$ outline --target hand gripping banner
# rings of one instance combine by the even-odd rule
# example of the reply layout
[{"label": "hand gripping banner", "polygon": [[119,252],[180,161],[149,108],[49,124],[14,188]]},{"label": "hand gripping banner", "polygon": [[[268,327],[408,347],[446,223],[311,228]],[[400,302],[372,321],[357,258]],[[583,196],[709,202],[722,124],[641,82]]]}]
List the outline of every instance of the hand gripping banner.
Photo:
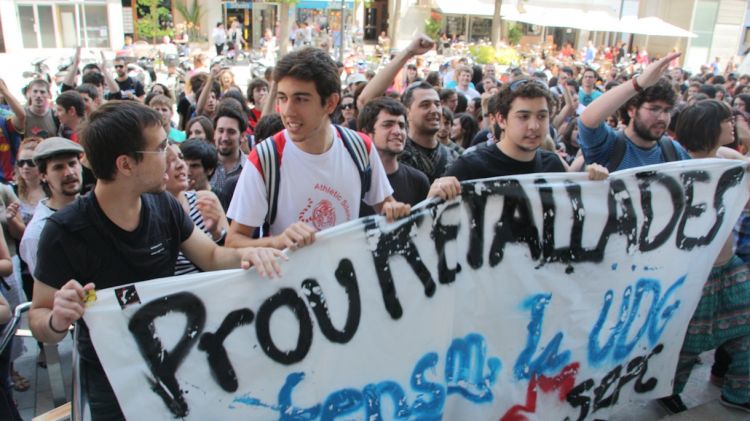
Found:
[{"label": "hand gripping banner", "polygon": [[464,182],[461,198],[447,203],[421,203],[409,217],[389,224],[381,217],[361,218],[318,234],[316,243],[290,254],[281,280],[264,280],[251,271],[233,270],[154,280],[102,291],[84,316],[96,349],[127,418],[135,420],[181,418],[191,419],[328,420],[343,416],[347,419],[548,420],[607,418],[619,403],[670,395],[679,351],[712,266],[748,198],[745,162],[724,160],[695,160],[616,172],[606,181],[588,181],[583,174],[539,174]]}]

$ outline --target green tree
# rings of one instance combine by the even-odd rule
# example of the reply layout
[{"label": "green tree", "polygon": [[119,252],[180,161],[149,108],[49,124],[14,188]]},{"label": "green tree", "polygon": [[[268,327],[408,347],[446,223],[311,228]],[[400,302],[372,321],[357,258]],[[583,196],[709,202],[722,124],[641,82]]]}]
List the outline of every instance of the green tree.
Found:
[{"label": "green tree", "polygon": [[164,36],[174,36],[174,31],[171,26],[172,18],[170,10],[162,5],[160,0],[137,0],[138,16],[140,16],[136,23],[136,30],[139,38],[151,39],[155,45],[158,39]]},{"label": "green tree", "polygon": [[442,29],[442,24],[440,15],[436,13],[432,13],[430,17],[425,21],[425,28],[424,30],[426,35],[431,38],[436,42],[434,43],[439,43],[440,33]]},{"label": "green tree", "polygon": [[200,27],[200,22],[203,16],[203,10],[197,0],[193,0],[191,6],[188,6],[188,0],[177,0],[175,3],[175,7],[178,12],[185,21],[189,38],[192,41],[202,40],[206,38]]}]

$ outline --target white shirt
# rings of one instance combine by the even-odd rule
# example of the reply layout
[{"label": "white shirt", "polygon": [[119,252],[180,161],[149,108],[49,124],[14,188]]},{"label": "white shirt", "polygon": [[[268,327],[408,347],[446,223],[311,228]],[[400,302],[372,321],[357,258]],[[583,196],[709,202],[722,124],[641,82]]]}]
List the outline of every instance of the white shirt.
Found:
[{"label": "white shirt", "polygon": [[[360,206],[361,188],[359,173],[356,165],[340,138],[336,129],[332,126],[335,138],[330,149],[322,154],[310,154],[298,148],[284,130],[286,141],[282,154],[276,218],[270,229],[271,236],[281,234],[286,228],[298,221],[306,222],[318,230],[322,230],[358,218]],[[263,225],[268,209],[268,200],[264,182],[258,167],[254,164],[244,166],[227,213],[228,217],[246,226],[258,227]],[[370,206],[383,202],[393,192],[373,143],[369,154],[372,176],[370,188],[363,201]],[[252,152],[250,161],[258,155]]]},{"label": "white shirt", "polygon": [[19,252],[23,260],[27,263],[30,272],[33,276],[37,260],[37,250],[41,233],[48,218],[56,212],[47,206],[46,207],[47,199],[43,199],[36,207],[32,218],[26,228],[20,243]]}]

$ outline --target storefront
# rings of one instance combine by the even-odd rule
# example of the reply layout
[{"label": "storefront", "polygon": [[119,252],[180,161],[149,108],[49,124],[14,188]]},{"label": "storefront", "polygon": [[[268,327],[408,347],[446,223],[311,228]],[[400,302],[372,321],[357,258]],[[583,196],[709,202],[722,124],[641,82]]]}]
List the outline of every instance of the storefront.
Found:
[{"label": "storefront", "polygon": [[110,48],[110,40],[108,18],[107,0],[70,0],[60,1],[49,0],[45,1],[32,1],[16,2],[16,8],[23,49],[47,48],[73,48],[77,46],[82,46],[86,48]]},{"label": "storefront", "polygon": [[351,28],[354,6],[354,2],[350,0],[343,1],[337,0],[328,1],[322,0],[301,0],[296,5],[296,22],[306,22],[314,28],[319,29],[328,28],[332,31],[339,31],[341,23],[341,16],[342,4],[344,7],[344,14],[345,24],[347,28]]}]

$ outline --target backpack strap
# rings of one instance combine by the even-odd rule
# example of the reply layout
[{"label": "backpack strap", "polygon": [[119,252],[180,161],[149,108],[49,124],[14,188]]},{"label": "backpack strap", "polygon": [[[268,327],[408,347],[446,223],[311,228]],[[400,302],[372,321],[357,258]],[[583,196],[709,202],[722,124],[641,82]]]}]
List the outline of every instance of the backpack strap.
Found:
[{"label": "backpack strap", "polygon": [[542,155],[541,148],[538,148],[535,153],[534,162],[534,172],[536,173],[540,173],[544,172],[543,170]]},{"label": "backpack strap", "polygon": [[672,162],[680,160],[678,153],[676,149],[672,140],[666,136],[662,136],[658,142],[660,146],[662,155],[664,162]]},{"label": "backpack strap", "polygon": [[281,160],[285,141],[284,132],[282,131],[273,136],[268,138],[257,144],[253,152],[257,154],[259,169],[263,179],[268,200],[268,209],[263,229],[264,233],[268,233],[268,229],[275,220],[277,212],[277,208],[280,179],[280,172]]},{"label": "backpack strap", "polygon": [[364,138],[357,132],[339,125],[335,126],[348,152],[352,158],[356,166],[360,176],[361,188],[361,200],[369,192],[372,176],[372,167],[371,169],[369,154],[371,150],[372,144],[370,140]]},{"label": "backpack strap", "polygon": [[625,138],[624,131],[620,130],[621,131],[616,132],[616,136],[613,144],[613,148],[610,154],[608,162],[606,167],[610,172],[614,172],[618,168],[624,157],[626,150],[626,145],[627,139]]}]

